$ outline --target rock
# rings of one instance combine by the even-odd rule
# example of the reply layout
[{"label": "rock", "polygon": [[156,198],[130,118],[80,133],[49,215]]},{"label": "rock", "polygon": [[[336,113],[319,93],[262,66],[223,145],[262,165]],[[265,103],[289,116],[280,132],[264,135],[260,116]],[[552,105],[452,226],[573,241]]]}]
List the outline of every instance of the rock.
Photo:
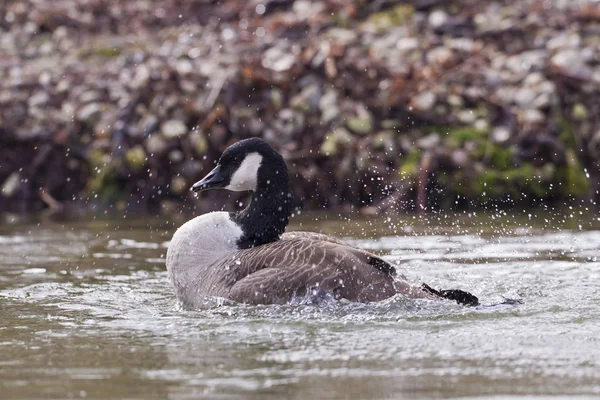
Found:
[{"label": "rock", "polygon": [[135,89],[139,89],[147,85],[150,79],[151,74],[150,73],[150,69],[144,64],[140,64],[136,69],[136,71],[132,81],[130,82],[131,86]]},{"label": "rock", "polygon": [[395,139],[395,132],[388,130],[380,131],[373,137],[372,144],[372,148],[375,150],[384,150],[386,154],[390,155],[391,154],[393,158],[397,158],[397,153]]},{"label": "rock", "polygon": [[489,124],[488,124],[487,120],[483,119],[477,119],[473,125],[476,130],[480,132],[487,132],[489,128]]},{"label": "rock", "polygon": [[435,10],[429,14],[428,21],[429,25],[433,27],[434,28],[438,28],[442,26],[447,23],[449,19],[449,16],[445,11],[437,9],[439,10]]},{"label": "rock", "polygon": [[515,92],[514,101],[516,104],[522,107],[530,107],[532,104],[537,94],[531,89],[527,87],[521,87]]},{"label": "rock", "polygon": [[165,139],[173,139],[178,138],[186,134],[188,130],[186,126],[182,121],[176,120],[168,120],[162,124],[161,129],[161,133]]},{"label": "rock", "polygon": [[52,82],[52,75],[49,71],[45,71],[41,73],[38,79],[39,84],[43,86],[49,86]]},{"label": "rock", "polygon": [[141,145],[137,145],[127,151],[125,155],[126,165],[134,171],[139,171],[145,166],[147,159],[146,153]]},{"label": "rock", "polygon": [[464,124],[469,124],[469,125],[474,123],[477,117],[474,111],[475,110],[465,109],[466,110],[461,110],[457,115],[457,120]]},{"label": "rock", "polygon": [[274,128],[280,133],[286,136],[290,136],[303,130],[305,126],[305,117],[303,113],[293,110],[289,108],[285,108],[280,111],[276,119],[273,124]]},{"label": "rock", "polygon": [[373,32],[381,32],[387,31],[396,27],[405,25],[414,14],[414,6],[401,4],[372,14],[368,18],[366,26]]},{"label": "rock", "polygon": [[99,121],[101,116],[102,110],[101,106],[97,103],[90,103],[80,108],[76,115],[77,119],[82,122],[92,125]]},{"label": "rock", "polygon": [[430,134],[422,138],[417,141],[417,146],[422,149],[425,150],[430,150],[435,148],[439,145],[441,141],[440,136],[436,133],[430,133]]},{"label": "rock", "polygon": [[552,95],[555,95],[556,91],[556,86],[553,82],[546,80],[545,80],[541,82],[536,86],[536,90],[540,93]]},{"label": "rock", "polygon": [[432,49],[428,51],[426,57],[429,64],[442,66],[443,67],[447,67],[452,64],[455,60],[454,53],[451,49],[443,46],[439,46]]},{"label": "rock", "polygon": [[571,115],[572,115],[573,119],[577,120],[578,121],[583,121],[588,119],[589,118],[589,114],[587,109],[585,105],[581,103],[576,103],[573,107]]},{"label": "rock", "polygon": [[515,97],[516,91],[515,87],[509,86],[501,86],[496,90],[495,94],[498,99],[503,103],[508,104],[512,104]]},{"label": "rock", "polygon": [[18,190],[20,186],[21,182],[20,172],[15,171],[8,176],[3,183],[0,192],[4,197],[12,197]]},{"label": "rock", "polygon": [[554,102],[554,96],[552,96],[546,93],[543,93],[538,96],[535,99],[532,104],[534,108],[541,109],[551,106]]},{"label": "rock", "polygon": [[331,41],[346,46],[356,42],[358,36],[356,32],[352,30],[348,29],[340,28],[331,28],[325,33],[325,37]]},{"label": "rock", "polygon": [[402,124],[399,120],[395,119],[386,119],[382,121],[381,122],[381,127],[384,129],[397,131],[398,129]]},{"label": "rock", "polygon": [[278,47],[272,47],[264,52],[262,60],[262,66],[273,71],[278,72],[283,72],[291,69],[293,65],[297,62],[297,57],[293,53],[287,52],[282,49]]},{"label": "rock", "polygon": [[307,86],[299,93],[290,100],[290,105],[293,107],[307,112],[315,110],[319,107],[321,96],[321,88],[316,84],[311,84]]},{"label": "rock", "polygon": [[169,152],[169,161],[174,164],[178,164],[179,163],[184,159],[184,155],[183,152],[177,149],[176,149]]},{"label": "rock", "polygon": [[304,19],[308,19],[313,18],[318,15],[324,11],[326,6],[323,2],[319,1],[301,0],[293,1],[292,10],[299,18]]},{"label": "rock", "polygon": [[527,109],[522,111],[521,116],[522,119],[524,123],[536,124],[539,123],[543,122],[545,118],[544,116],[539,110],[535,109]]},{"label": "rock", "polygon": [[584,62],[579,50],[569,49],[567,50],[563,50],[559,52],[551,58],[551,64],[556,68],[560,69],[567,75],[574,78],[582,80],[591,80],[593,75],[592,69]]},{"label": "rock", "polygon": [[373,131],[373,119],[371,113],[366,110],[362,110],[357,116],[349,117],[347,120],[347,127],[352,131],[360,135],[365,135]]},{"label": "rock", "polygon": [[200,156],[205,155],[208,150],[208,142],[205,136],[202,132],[198,131],[192,131],[189,136],[190,143],[193,147],[195,155]]},{"label": "rock", "polygon": [[411,99],[410,105],[414,110],[422,112],[430,111],[434,107],[436,100],[436,94],[430,91],[426,91],[418,94]]},{"label": "rock", "polygon": [[581,37],[578,33],[574,32],[570,32],[568,33],[560,34],[551,38],[546,44],[546,48],[552,51],[554,51],[566,48],[575,48],[580,47],[581,43]]},{"label": "rock", "polygon": [[320,152],[325,155],[329,156],[336,155],[340,151],[346,146],[350,144],[353,140],[352,136],[345,128],[339,128],[325,135],[325,138],[322,143],[320,148]]},{"label": "rock", "polygon": [[102,98],[102,94],[95,90],[87,90],[82,93],[79,97],[79,101],[82,103],[88,103],[97,102],[101,100]]},{"label": "rock", "polygon": [[189,185],[185,178],[180,176],[176,176],[171,180],[170,187],[170,192],[176,195],[181,195],[188,191],[188,187]]},{"label": "rock", "polygon": [[447,40],[446,44],[450,49],[458,51],[467,53],[471,53],[475,51],[476,47],[480,47],[482,46],[477,46],[474,40],[470,38],[463,37],[461,38],[454,38]]},{"label": "rock", "polygon": [[147,151],[150,155],[157,154],[162,154],[166,149],[166,144],[163,138],[159,135],[155,134],[151,134],[145,141],[145,147]]},{"label": "rock", "polygon": [[337,105],[338,101],[337,92],[332,89],[328,89],[323,96],[319,99],[319,108],[321,112],[321,121],[327,123],[335,119],[339,115],[340,111]]},{"label": "rock", "polygon": [[186,75],[192,72],[193,70],[193,66],[192,62],[188,59],[183,58],[177,61],[175,67],[177,71],[180,75]]},{"label": "rock", "polygon": [[41,91],[37,92],[28,99],[29,107],[34,108],[40,107],[48,103],[49,99],[49,95],[44,91]]},{"label": "rock", "polygon": [[461,149],[454,149],[456,150],[452,151],[451,157],[453,164],[457,167],[463,168],[468,166],[470,162],[470,160],[468,154],[465,150]]},{"label": "rock", "polygon": [[415,50],[419,48],[419,41],[417,38],[409,37],[404,37],[406,38],[401,38],[397,40],[396,45],[396,49],[402,53],[407,53],[413,50]]},{"label": "rock", "polygon": [[541,83],[545,81],[544,75],[542,73],[538,72],[533,72],[529,74],[528,74],[522,83],[526,86],[531,87],[536,87],[540,85]]},{"label": "rock", "polygon": [[459,108],[463,106],[464,102],[461,96],[455,95],[456,94],[452,94],[448,96],[447,101],[450,105],[456,108]]},{"label": "rock", "polygon": [[276,88],[273,88],[270,92],[270,98],[274,108],[277,110],[281,110],[283,103],[283,96],[282,91]]},{"label": "rock", "polygon": [[133,136],[142,135],[147,135],[153,133],[158,129],[159,125],[159,121],[157,117],[152,114],[145,114],[138,123],[136,131],[130,130]]}]

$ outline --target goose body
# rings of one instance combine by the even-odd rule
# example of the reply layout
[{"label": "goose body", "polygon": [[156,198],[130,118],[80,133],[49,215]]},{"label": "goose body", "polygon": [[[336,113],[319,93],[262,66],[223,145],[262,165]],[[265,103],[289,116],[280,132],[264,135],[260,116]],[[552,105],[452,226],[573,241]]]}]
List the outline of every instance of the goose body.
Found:
[{"label": "goose body", "polygon": [[213,212],[196,217],[182,225],[175,233],[168,247],[166,265],[177,296],[185,308],[198,308],[211,303],[217,297],[242,303],[259,304],[287,303],[295,296],[303,296],[313,291],[328,293],[339,299],[362,302],[381,301],[399,293],[411,297],[436,298],[445,297],[470,305],[478,303],[476,297],[461,291],[438,292],[425,285],[420,287],[410,285],[403,276],[397,274],[392,265],[374,254],[352,247],[333,237],[311,232],[284,232],[292,211],[286,164],[280,154],[260,138],[242,140],[226,149],[214,170],[191,188],[194,192],[218,187],[234,191],[254,191],[252,199],[246,210],[238,212]]}]

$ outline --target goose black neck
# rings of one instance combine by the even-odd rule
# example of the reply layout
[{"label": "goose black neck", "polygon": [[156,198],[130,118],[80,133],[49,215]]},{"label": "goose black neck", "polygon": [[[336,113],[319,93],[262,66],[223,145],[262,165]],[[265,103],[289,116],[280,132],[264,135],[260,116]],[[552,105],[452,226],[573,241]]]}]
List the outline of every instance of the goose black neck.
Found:
[{"label": "goose black neck", "polygon": [[244,210],[231,214],[232,220],[242,228],[243,234],[237,244],[239,249],[246,249],[277,241],[285,230],[292,212],[292,197],[288,182],[287,171],[284,164],[284,169],[261,171],[256,190],[249,205]]}]

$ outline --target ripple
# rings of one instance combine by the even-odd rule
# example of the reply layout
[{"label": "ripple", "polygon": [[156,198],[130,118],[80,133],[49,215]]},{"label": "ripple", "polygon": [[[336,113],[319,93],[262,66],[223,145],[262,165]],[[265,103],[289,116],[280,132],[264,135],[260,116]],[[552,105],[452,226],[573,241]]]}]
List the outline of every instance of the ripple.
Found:
[{"label": "ripple", "polygon": [[[218,301],[220,305],[190,312],[179,308],[165,270],[165,237],[151,230],[122,228],[107,232],[105,224],[94,223],[67,234],[47,228],[0,237],[0,293],[3,316],[0,332],[3,356],[11,362],[0,370],[0,381],[38,390],[62,390],[62,384],[84,389],[90,398],[108,390],[112,398],[129,397],[130,389],[148,390],[136,398],[162,397],[295,398],[345,397],[352,398],[423,398],[472,396],[489,393],[488,400],[499,394],[543,398],[544,394],[576,396],[600,394],[600,363],[596,356],[600,340],[600,261],[600,233],[596,231],[549,232],[532,229],[507,228],[511,235],[443,234],[412,236],[391,235],[369,240],[350,238],[351,243],[383,255],[413,282],[423,282],[440,289],[460,288],[477,294],[485,306],[466,308],[450,302],[407,299],[400,295],[374,305],[329,301],[315,307],[302,300],[286,305],[250,306]],[[520,306],[497,305],[504,297],[524,299]]]}]

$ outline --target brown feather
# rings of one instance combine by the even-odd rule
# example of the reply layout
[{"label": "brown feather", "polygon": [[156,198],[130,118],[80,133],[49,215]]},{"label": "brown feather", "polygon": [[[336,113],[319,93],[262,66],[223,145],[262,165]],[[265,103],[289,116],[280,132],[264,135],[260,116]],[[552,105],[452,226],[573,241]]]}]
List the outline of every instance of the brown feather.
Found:
[{"label": "brown feather", "polygon": [[337,239],[324,235],[307,232],[294,232],[282,236],[282,240],[239,252],[215,266],[213,270],[226,271],[218,285],[231,288],[227,297],[235,301],[255,304],[286,303],[295,295],[304,295],[308,290],[319,287],[339,298],[362,302],[378,301],[391,297],[397,293],[394,283],[395,271],[391,265],[373,254],[346,245]]}]

